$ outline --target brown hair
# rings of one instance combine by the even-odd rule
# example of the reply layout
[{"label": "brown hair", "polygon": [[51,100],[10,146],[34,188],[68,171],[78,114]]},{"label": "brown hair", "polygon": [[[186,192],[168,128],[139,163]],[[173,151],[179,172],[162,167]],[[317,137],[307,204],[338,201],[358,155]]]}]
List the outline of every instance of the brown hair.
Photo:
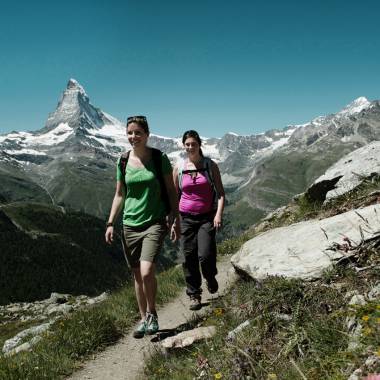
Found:
[{"label": "brown hair", "polygon": [[[186,139],[190,138],[194,138],[198,143],[200,147],[201,147],[202,143],[201,139],[197,131],[193,130],[187,130],[183,135],[182,139],[182,143],[185,144]],[[203,153],[201,148],[199,150],[200,155],[203,157]]]},{"label": "brown hair", "polygon": [[126,126],[128,129],[128,125],[132,123],[135,123],[139,125],[145,132],[145,133],[149,134],[149,128],[146,116],[138,115],[136,116],[131,116],[127,118],[127,122]]}]

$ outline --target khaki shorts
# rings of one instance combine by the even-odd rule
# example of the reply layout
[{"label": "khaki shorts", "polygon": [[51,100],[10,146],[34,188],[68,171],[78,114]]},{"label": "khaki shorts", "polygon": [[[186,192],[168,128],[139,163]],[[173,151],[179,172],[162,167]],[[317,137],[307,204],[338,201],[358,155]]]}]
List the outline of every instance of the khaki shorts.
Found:
[{"label": "khaki shorts", "polygon": [[156,262],[156,259],[161,250],[165,236],[167,233],[167,227],[165,221],[161,221],[143,228],[137,227],[132,227],[125,225],[123,227],[123,234],[125,254],[129,264],[133,269],[139,266],[140,261]]}]

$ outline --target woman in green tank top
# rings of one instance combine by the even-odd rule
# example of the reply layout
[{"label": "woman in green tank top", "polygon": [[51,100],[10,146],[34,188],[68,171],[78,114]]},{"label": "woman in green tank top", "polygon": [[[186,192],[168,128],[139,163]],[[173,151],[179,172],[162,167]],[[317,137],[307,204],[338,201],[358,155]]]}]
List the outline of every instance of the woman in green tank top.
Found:
[{"label": "woman in green tank top", "polygon": [[[144,116],[134,116],[127,119],[127,137],[133,149],[129,152],[124,174],[120,169],[119,162],[117,166],[117,180],[116,189],[107,225],[105,238],[108,243],[112,243],[114,234],[114,223],[119,213],[123,208],[123,235],[126,256],[134,274],[135,291],[141,317],[141,321],[134,332],[135,338],[140,338],[147,334],[155,334],[159,329],[155,302],[157,283],[155,275],[156,259],[162,247],[164,238],[169,228],[171,240],[178,240],[180,233],[180,228],[178,220],[178,202],[172,176],[172,168],[166,155],[161,153],[161,167],[157,171],[157,163],[153,162],[153,149],[147,146],[149,131],[148,123]],[[163,201],[164,195],[162,191],[166,191],[171,211],[170,216],[171,224],[166,222],[167,209]],[[162,181],[165,186],[160,186]]]}]

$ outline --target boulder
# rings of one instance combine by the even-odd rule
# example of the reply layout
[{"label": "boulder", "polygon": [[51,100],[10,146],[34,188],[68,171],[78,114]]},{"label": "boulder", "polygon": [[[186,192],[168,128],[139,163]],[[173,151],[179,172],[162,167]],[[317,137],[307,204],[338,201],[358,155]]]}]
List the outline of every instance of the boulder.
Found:
[{"label": "boulder", "polygon": [[215,335],[216,331],[215,326],[208,326],[206,327],[201,327],[186,331],[180,333],[174,336],[164,339],[161,344],[165,348],[180,348],[188,346],[197,341],[210,338]]},{"label": "boulder", "polygon": [[348,154],[338,161],[332,166],[310,186],[306,193],[308,197],[314,200],[327,201],[343,194],[357,187],[364,179],[375,175],[379,175],[380,171],[380,141],[375,141]]},{"label": "boulder", "polygon": [[372,205],[365,208],[351,211],[321,220],[314,220],[297,223],[286,227],[277,228],[263,233],[246,242],[236,254],[232,256],[231,261],[238,273],[242,273],[259,280],[270,276],[283,276],[291,278],[299,278],[309,280],[321,277],[322,273],[332,265],[334,261],[344,257],[348,254],[341,250],[330,249],[335,242],[341,245],[347,245],[347,241],[354,246],[360,243],[362,239],[366,239],[375,235],[380,229],[380,205]]}]

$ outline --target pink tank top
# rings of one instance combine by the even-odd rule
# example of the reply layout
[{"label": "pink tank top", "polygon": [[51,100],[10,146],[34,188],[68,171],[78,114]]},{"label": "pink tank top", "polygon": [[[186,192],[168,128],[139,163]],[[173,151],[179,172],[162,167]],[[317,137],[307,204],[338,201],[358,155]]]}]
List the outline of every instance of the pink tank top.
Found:
[{"label": "pink tank top", "polygon": [[204,214],[212,211],[213,205],[213,191],[211,186],[207,178],[202,172],[197,172],[192,174],[194,177],[196,173],[196,177],[192,178],[191,174],[186,174],[188,173],[182,175],[182,191],[180,200],[179,204],[179,208],[180,212],[192,214]]}]

